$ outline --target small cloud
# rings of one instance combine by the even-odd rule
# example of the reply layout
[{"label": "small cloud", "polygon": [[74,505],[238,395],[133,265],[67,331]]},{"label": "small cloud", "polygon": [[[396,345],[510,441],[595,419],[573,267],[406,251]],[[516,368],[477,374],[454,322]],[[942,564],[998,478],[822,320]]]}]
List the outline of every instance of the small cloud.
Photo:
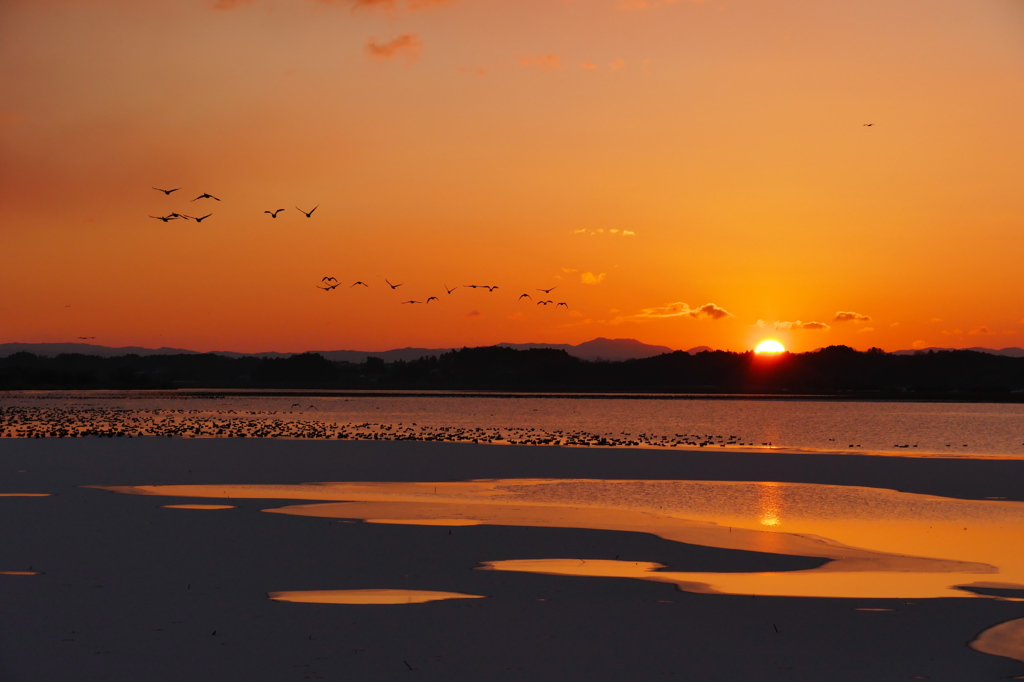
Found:
[{"label": "small cloud", "polygon": [[618,58],[610,63],[610,69],[612,73],[614,73],[624,68],[625,66],[625,62],[623,58]]},{"label": "small cloud", "polygon": [[928,346],[924,340],[916,340],[910,345],[915,349],[922,349]]},{"label": "small cloud", "polygon": [[718,320],[727,317],[733,317],[733,315],[719,306],[710,302],[696,308],[692,308],[684,302],[675,302],[664,306],[645,309],[631,317],[631,319],[660,319],[687,316],[697,319],[703,317]]},{"label": "small cloud", "polygon": [[367,53],[371,58],[384,60],[402,57],[406,58],[410,63],[418,60],[422,44],[420,40],[415,34],[402,34],[390,42],[381,44],[376,42],[375,37],[371,39],[365,47]]},{"label": "small cloud", "polygon": [[561,269],[563,273],[570,274],[579,272],[579,270],[574,268],[563,268],[565,267],[561,268]]},{"label": "small cloud", "polygon": [[216,10],[221,10],[225,11],[235,9],[244,5],[252,4],[253,0],[214,0],[213,7]]},{"label": "small cloud", "polygon": [[600,273],[596,275],[590,271],[581,273],[581,283],[585,284],[596,285],[601,283],[606,276],[606,273]]},{"label": "small cloud", "polygon": [[935,323],[939,323],[943,321],[942,318],[932,317],[934,318],[931,318],[930,322],[934,324]]},{"label": "small cloud", "polygon": [[777,321],[773,323],[774,330],[798,330],[821,331],[827,331],[831,329],[830,325],[822,322],[811,321],[805,322],[798,320],[794,321]]},{"label": "small cloud", "polygon": [[581,68],[587,70],[594,70],[597,68],[596,64],[595,64],[591,62],[582,62],[580,65]]},{"label": "small cloud", "polygon": [[889,325],[889,326],[893,328],[899,327],[900,322],[894,322]]},{"label": "small cloud", "polygon": [[582,228],[580,229],[574,230],[573,229],[572,234],[584,234],[587,232],[586,228]]},{"label": "small cloud", "polygon": [[572,317],[582,317],[583,313],[579,311],[574,310],[570,310],[572,311],[569,311],[568,315]]},{"label": "small cloud", "polygon": [[994,333],[988,328],[984,326],[980,326],[970,330],[968,333],[970,335],[989,335]]},{"label": "small cloud", "polygon": [[873,332],[875,331],[875,329],[871,327],[865,327],[858,330],[858,333],[862,333]]},{"label": "small cloud", "polygon": [[468,319],[474,319],[482,317],[484,315],[476,309],[465,314],[464,317]]},{"label": "small cloud", "polygon": [[834,321],[839,322],[845,322],[852,321],[856,323],[869,321],[872,319],[870,316],[850,311],[840,311],[835,314]]},{"label": "small cloud", "polygon": [[561,59],[556,55],[552,54],[544,55],[524,57],[519,60],[521,66],[528,68],[536,67],[542,70],[549,70],[561,67]]}]

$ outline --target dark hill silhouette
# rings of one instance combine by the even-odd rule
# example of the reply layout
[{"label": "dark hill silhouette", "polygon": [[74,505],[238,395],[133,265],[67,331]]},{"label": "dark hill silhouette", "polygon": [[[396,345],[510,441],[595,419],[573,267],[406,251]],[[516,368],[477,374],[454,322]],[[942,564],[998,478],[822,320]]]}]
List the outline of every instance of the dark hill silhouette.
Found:
[{"label": "dark hill silhouette", "polygon": [[[610,339],[598,338],[578,345],[564,344],[543,344],[539,343],[513,344],[503,343],[494,345],[523,350],[537,348],[563,350],[576,357],[589,360],[620,360],[650,357],[674,350],[664,346],[649,345],[633,339]],[[83,343],[9,343],[0,345],[0,358],[19,352],[27,352],[42,356],[52,356],[71,353],[111,357],[133,354],[142,356],[153,355],[199,354],[198,351],[173,348],[112,347]],[[331,361],[361,363],[371,356],[380,358],[387,362],[410,361],[429,356],[438,357],[452,348],[406,348],[381,351],[338,350],[312,350],[303,352],[318,354]],[[284,358],[299,354],[276,352],[242,353],[233,351],[211,351],[217,355],[234,358],[249,357]]]},{"label": "dark hill silhouette", "polygon": [[1024,401],[1024,359],[963,350],[896,355],[873,349],[863,353],[844,346],[832,346],[807,353],[783,353],[773,356],[717,351],[692,354],[680,350],[640,359],[594,362],[575,357],[563,349],[531,348],[523,350],[496,346],[458,349],[409,361],[388,362],[370,355],[362,362],[333,361],[314,353],[277,357],[229,357],[217,354],[127,355],[112,357],[67,353],[50,358],[22,351],[0,359],[0,389],[151,388],[202,387],[206,388],[465,390],[529,392],[821,395],[875,399],[981,400]]}]

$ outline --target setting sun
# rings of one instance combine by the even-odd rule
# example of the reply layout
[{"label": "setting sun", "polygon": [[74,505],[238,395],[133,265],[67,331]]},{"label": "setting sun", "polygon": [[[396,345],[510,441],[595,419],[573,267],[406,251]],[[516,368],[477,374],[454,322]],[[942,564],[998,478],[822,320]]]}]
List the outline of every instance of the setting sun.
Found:
[{"label": "setting sun", "polygon": [[780,353],[785,351],[784,346],[779,342],[775,340],[765,340],[758,345],[755,349],[755,353],[759,354],[770,353]]}]

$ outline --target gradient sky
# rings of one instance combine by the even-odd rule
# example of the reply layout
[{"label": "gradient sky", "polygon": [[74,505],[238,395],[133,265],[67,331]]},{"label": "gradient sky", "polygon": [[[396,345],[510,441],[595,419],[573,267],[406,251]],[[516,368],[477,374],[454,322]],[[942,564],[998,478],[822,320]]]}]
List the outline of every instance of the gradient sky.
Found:
[{"label": "gradient sky", "polygon": [[[681,349],[702,345],[741,351],[774,337],[796,352],[841,343],[860,349],[1024,345],[1024,0],[340,0],[3,0],[0,20],[0,342],[64,342],[86,337],[98,344],[245,351],[456,346],[514,342],[578,343],[598,336],[628,337]],[[516,297],[553,286],[554,308]],[[201,223],[151,219],[172,212],[212,216]],[[495,284],[500,289],[445,292],[442,285]],[[342,285],[327,293],[314,288],[328,274]],[[399,304],[439,296],[430,306]],[[206,191],[222,199],[188,201]],[[183,188],[167,197],[152,187]],[[320,206],[310,219],[295,210]],[[263,210],[286,208],[275,220]]]}]

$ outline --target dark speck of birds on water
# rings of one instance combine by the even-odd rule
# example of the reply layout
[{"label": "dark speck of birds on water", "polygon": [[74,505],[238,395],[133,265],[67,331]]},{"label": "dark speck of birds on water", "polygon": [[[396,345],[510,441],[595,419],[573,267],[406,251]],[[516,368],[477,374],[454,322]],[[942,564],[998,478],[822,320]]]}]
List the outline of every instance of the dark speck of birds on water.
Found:
[{"label": "dark speck of birds on water", "polygon": [[281,208],[283,209],[278,209],[275,211],[265,210],[264,213],[270,214],[272,218],[276,218],[278,213],[286,209]]}]

